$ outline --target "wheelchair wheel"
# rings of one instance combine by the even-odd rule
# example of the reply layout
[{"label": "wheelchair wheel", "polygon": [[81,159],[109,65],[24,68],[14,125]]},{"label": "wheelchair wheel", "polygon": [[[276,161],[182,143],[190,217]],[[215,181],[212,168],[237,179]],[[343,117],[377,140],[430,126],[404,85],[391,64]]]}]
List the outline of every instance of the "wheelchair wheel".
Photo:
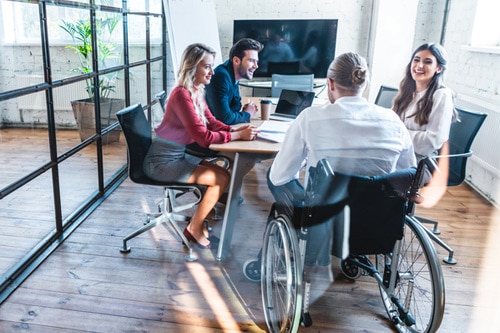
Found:
[{"label": "wheelchair wheel", "polygon": [[260,260],[256,259],[249,259],[244,263],[243,268],[243,272],[246,278],[251,281],[254,282],[260,282],[261,278],[261,264]]},{"label": "wheelchair wheel", "polygon": [[[383,277],[384,284],[379,286],[384,305],[389,316],[395,325],[399,332],[437,332],[443,317],[445,300],[444,281],[440,265],[438,261],[435,249],[431,241],[418,222],[407,215],[406,219],[404,235],[402,240],[398,257],[394,258],[389,255],[376,255],[376,267]],[[398,265],[394,288],[389,285],[390,273],[386,271],[391,263]],[[394,256],[398,252],[395,248]]]},{"label": "wheelchair wheel", "polygon": [[359,278],[362,274],[362,269],[358,266],[347,260],[341,260],[340,265],[341,270],[344,276],[349,279],[351,280],[355,280]]},{"label": "wheelchair wheel", "polygon": [[263,308],[267,325],[270,332],[296,332],[300,323],[300,317],[302,305],[302,265],[299,252],[298,239],[289,219],[285,216],[280,215],[268,222],[264,235],[262,254],[261,277],[261,284]]}]

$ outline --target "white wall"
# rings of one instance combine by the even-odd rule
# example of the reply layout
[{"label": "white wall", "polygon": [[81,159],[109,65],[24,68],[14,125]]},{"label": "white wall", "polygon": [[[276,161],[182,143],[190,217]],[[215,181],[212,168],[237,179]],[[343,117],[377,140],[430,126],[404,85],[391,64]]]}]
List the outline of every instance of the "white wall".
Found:
[{"label": "white wall", "polygon": [[404,71],[413,51],[413,39],[414,39],[418,0],[374,0],[370,45],[370,51],[368,56],[369,64],[372,76],[371,83],[368,94],[369,100],[373,102],[381,85],[386,85],[397,88],[404,74]]}]

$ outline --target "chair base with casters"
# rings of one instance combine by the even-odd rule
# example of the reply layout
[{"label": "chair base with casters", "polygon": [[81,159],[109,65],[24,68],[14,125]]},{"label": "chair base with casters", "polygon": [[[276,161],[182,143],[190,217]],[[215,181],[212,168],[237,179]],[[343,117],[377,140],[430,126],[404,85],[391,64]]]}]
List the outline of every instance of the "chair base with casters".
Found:
[{"label": "chair base with casters", "polygon": [[[314,224],[336,216],[335,224],[339,223],[338,214],[344,216],[342,226],[348,230],[348,237],[340,237],[334,233],[334,249],[347,249],[343,246],[335,246],[336,242],[346,243],[348,250],[334,253],[342,259],[341,269],[346,278],[355,279],[364,274],[374,278],[378,286],[387,315],[399,332],[436,332],[441,324],[444,312],[444,280],[433,244],[422,226],[410,213],[412,204],[410,200],[416,192],[419,171],[412,170],[376,177],[364,177],[332,173],[327,161],[321,161],[316,168],[311,169],[303,207],[299,210],[301,218],[297,226],[294,206],[292,215],[274,207],[265,229],[260,262],[260,276],[263,308],[269,332],[296,332],[300,325],[309,326],[313,324],[309,309],[309,291],[312,287],[304,274],[304,263],[310,228]],[[252,262],[253,268],[258,267],[257,262]],[[374,263],[369,259],[369,255],[375,258]]]},{"label": "chair base with casters", "polygon": [[[143,109],[140,104],[135,104],[120,111],[116,114],[126,140],[128,157],[128,170],[129,178],[135,183],[162,187],[164,192],[163,201],[158,213],[148,214],[144,225],[136,231],[125,237],[120,251],[125,253],[131,251],[127,243],[131,239],[138,236],[156,226],[165,223],[171,226],[174,231],[188,249],[188,255],[185,257],[186,261],[193,261],[197,259],[193,252],[192,246],[178,226],[176,221],[186,221],[190,218],[179,214],[182,212],[194,207],[199,204],[203,197],[205,187],[201,185],[175,182],[165,182],[153,180],[146,175],[143,170],[143,162],[152,143],[152,135],[151,126],[146,117]],[[187,193],[192,193],[194,198],[187,198],[183,204],[177,201],[181,197],[185,197]]]},{"label": "chair base with casters", "polygon": [[[127,244],[130,239],[134,238],[147,231],[161,224],[167,223],[173,228],[175,232],[181,239],[184,245],[188,247],[188,253],[185,257],[186,262],[196,261],[197,257],[193,253],[191,245],[176,222],[181,222],[189,221],[191,217],[179,214],[181,212],[194,207],[201,201],[202,193],[199,188],[188,186],[187,187],[180,186],[176,187],[165,187],[163,201],[162,205],[158,207],[159,212],[146,214],[146,220],[143,227],[130,234],[123,239],[123,244],[119,251],[126,254],[132,250]],[[189,192],[194,192],[195,199],[188,203],[182,205],[178,205],[175,198]]]},{"label": "chair base with casters", "polygon": [[414,218],[418,220],[420,224],[430,224],[433,226],[432,229],[426,228],[424,226],[424,231],[428,234],[429,238],[433,240],[437,244],[448,252],[448,256],[442,259],[445,263],[452,265],[456,265],[457,261],[454,257],[454,250],[445,242],[437,236],[441,233],[437,227],[439,222],[420,216],[414,216]]}]

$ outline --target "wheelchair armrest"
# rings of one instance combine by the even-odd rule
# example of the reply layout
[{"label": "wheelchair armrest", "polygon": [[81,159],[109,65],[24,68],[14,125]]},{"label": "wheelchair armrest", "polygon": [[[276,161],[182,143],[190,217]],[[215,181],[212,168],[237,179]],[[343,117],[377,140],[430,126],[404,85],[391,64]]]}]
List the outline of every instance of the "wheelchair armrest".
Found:
[{"label": "wheelchair armrest", "polygon": [[433,157],[435,158],[447,158],[464,157],[471,157],[473,155],[473,151],[470,150],[469,152],[457,154],[441,155],[437,155]]}]

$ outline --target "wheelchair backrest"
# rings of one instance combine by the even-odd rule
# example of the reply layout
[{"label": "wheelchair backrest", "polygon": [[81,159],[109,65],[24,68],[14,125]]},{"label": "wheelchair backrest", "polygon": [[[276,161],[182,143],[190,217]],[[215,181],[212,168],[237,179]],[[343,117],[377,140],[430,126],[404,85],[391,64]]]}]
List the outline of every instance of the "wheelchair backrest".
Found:
[{"label": "wheelchair backrest", "polygon": [[[351,254],[367,254],[386,253],[391,251],[395,241],[402,238],[405,216],[408,212],[408,203],[407,194],[411,187],[417,170],[412,168],[384,175],[372,177],[335,173],[326,160],[321,160],[316,167],[310,168],[305,201],[305,225],[323,223],[338,216],[343,211],[345,206],[350,206],[350,225],[345,227],[349,229],[349,250]],[[334,224],[344,223],[343,219],[336,218]],[[339,239],[336,235],[333,240]]]}]

